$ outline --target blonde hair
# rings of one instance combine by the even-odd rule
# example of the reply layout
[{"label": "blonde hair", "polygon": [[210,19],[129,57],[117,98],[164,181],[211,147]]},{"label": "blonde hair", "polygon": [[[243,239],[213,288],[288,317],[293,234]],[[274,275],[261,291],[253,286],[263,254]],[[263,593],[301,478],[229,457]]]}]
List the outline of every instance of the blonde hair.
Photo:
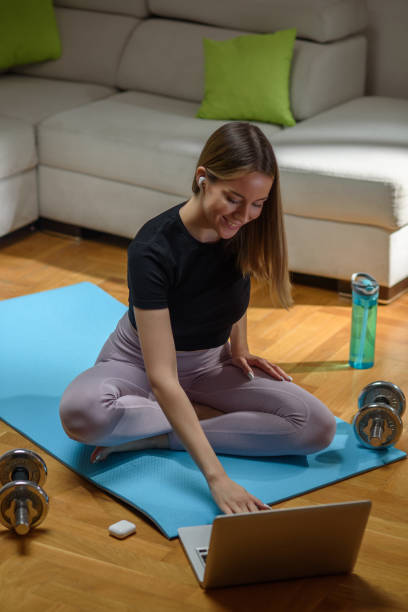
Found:
[{"label": "blonde hair", "polygon": [[[281,305],[286,308],[293,304],[288,268],[287,244],[283,218],[278,165],[271,144],[264,134],[257,126],[247,122],[230,122],[224,124],[211,134],[204,146],[196,166],[205,166],[209,182],[239,178],[252,172],[260,172],[273,178],[272,186],[260,216],[256,219],[246,224],[230,239],[226,241],[226,247],[236,255],[237,264],[243,275],[251,274],[256,280],[267,282],[271,299],[275,303],[277,298]],[[194,194],[198,194],[200,190],[194,173],[192,188]]]}]

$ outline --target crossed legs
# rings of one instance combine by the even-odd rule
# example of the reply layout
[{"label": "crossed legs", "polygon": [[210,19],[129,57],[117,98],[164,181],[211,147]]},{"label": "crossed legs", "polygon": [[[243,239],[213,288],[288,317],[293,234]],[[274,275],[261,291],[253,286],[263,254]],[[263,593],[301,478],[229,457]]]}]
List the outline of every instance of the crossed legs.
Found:
[{"label": "crossed legs", "polygon": [[[255,380],[249,381],[242,372],[227,360],[211,369],[192,376],[180,377],[180,382],[193,404],[207,436],[216,452],[251,456],[301,454],[315,453],[330,444],[335,432],[335,419],[328,409],[315,397],[293,383],[276,381],[255,367]],[[61,401],[60,414],[65,431],[72,438],[97,447],[91,458],[100,455],[102,459],[111,452],[122,450],[140,450],[148,448],[169,448],[175,450],[185,450],[153,395],[145,371],[126,362],[112,360],[98,363],[78,376],[67,388]]]}]

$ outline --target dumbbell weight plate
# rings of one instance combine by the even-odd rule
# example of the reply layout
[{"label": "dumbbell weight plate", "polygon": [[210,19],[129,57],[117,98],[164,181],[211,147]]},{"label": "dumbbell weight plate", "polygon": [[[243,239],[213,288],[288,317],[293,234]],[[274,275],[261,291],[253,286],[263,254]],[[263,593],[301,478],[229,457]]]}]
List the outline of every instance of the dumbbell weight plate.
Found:
[{"label": "dumbbell weight plate", "polygon": [[[380,404],[376,403],[363,406],[355,416],[353,420],[353,424],[355,433],[360,442],[365,446],[369,448],[385,448],[397,442],[402,432],[403,427],[401,418],[396,411],[386,404]],[[370,436],[374,420],[378,418],[384,420],[384,427],[381,439],[370,440]]]},{"label": "dumbbell weight plate", "polygon": [[390,382],[384,381],[376,381],[367,385],[361,392],[358,399],[358,406],[360,410],[364,405],[384,403],[390,405],[400,416],[404,415],[406,403],[405,396],[401,389],[396,385]]},{"label": "dumbbell weight plate", "polygon": [[[47,514],[49,500],[47,495],[41,487],[33,482],[25,481],[14,481],[8,483],[1,488],[0,493],[0,522],[9,529],[14,529],[21,534],[25,534],[31,528],[37,527],[45,518]],[[20,502],[24,502],[27,506],[29,522],[29,529],[24,529],[23,526],[16,526],[14,513],[16,504]]]},{"label": "dumbbell weight plate", "polygon": [[[26,480],[37,484],[41,486],[45,483],[47,475],[47,468],[45,463],[39,455],[33,451],[25,449],[15,449],[5,453],[0,458],[0,485],[2,486],[14,480]],[[16,478],[16,473],[19,476]]]}]

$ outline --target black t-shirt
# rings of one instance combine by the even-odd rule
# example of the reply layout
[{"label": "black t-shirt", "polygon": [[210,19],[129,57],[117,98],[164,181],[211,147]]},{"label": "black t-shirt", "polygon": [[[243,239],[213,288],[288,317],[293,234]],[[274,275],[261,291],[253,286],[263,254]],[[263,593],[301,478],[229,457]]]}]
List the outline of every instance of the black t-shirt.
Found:
[{"label": "black t-shirt", "polygon": [[142,309],[169,309],[176,350],[197,350],[220,346],[228,340],[232,325],[244,315],[249,304],[250,290],[250,277],[242,275],[235,262],[235,257],[226,247],[227,241],[222,239],[216,242],[202,243],[193,237],[182,222],[179,211],[186,202],[182,202],[155,217],[143,225],[130,244],[128,251],[129,318],[131,323],[136,328],[133,306]]}]

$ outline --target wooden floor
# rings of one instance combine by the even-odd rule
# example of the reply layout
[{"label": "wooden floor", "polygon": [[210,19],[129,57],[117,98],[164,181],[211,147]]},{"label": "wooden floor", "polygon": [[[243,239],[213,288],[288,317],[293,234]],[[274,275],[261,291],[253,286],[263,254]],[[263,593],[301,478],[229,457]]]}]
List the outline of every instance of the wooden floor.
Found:
[{"label": "wooden floor", "polygon": [[[145,518],[103,492],[71,471],[0,421],[0,453],[16,447],[37,449],[48,464],[49,475],[45,488],[50,498],[50,512],[42,526],[25,537],[19,537],[0,527],[0,610],[10,612],[26,611],[131,610],[153,612],[178,611],[287,611],[318,612],[339,611],[408,611],[408,539],[407,506],[408,494],[407,461],[401,461],[279,504],[286,507],[369,498],[373,501],[372,511],[354,574],[229,588],[205,592],[199,587],[177,539],[169,541]],[[296,286],[294,292],[296,304],[289,312],[271,308],[264,290],[253,287],[248,316],[250,349],[278,363],[301,385],[324,401],[337,416],[349,422],[355,412],[358,394],[366,383],[380,379],[390,380],[408,391],[408,293],[392,304],[379,308],[375,367],[365,371],[351,370],[347,364],[350,324],[350,302],[330,291]],[[126,271],[126,250],[123,245],[107,240],[80,240],[66,236],[38,231],[0,241],[0,300],[64,286],[86,280],[95,283],[122,302],[127,304]],[[124,541],[115,540],[107,535],[107,526],[121,519],[137,522],[137,534]],[[406,431],[396,446],[408,452],[408,435]]]}]

